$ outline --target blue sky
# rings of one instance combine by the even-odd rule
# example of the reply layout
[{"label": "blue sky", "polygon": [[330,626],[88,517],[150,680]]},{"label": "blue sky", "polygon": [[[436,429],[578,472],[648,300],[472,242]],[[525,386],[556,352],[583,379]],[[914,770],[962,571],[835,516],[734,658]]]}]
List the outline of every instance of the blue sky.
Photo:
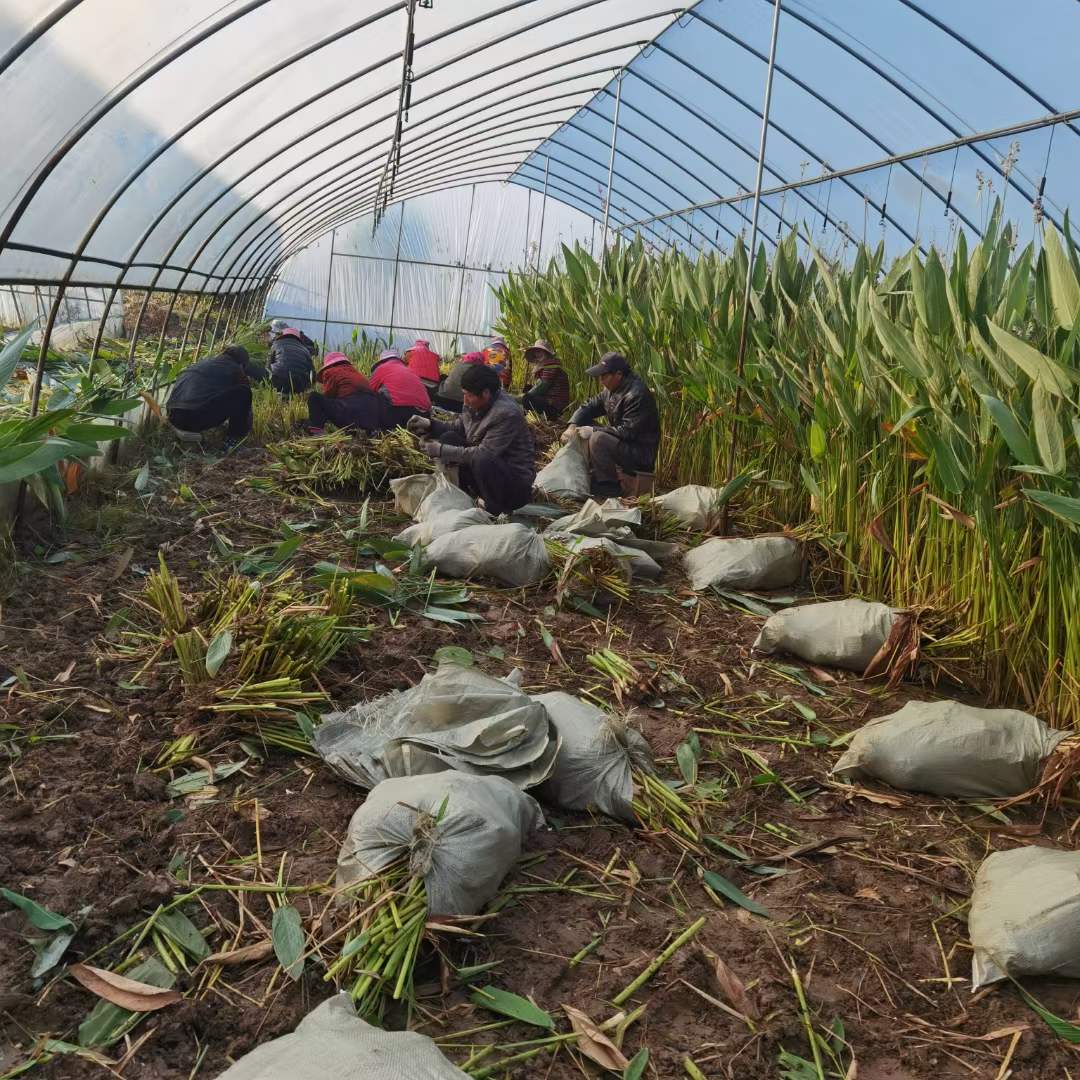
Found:
[{"label": "blue sky", "polygon": [[[1075,73],[1080,30],[1080,5],[1073,0],[1044,0],[1021,6],[1010,0],[783,0],[765,186],[821,174],[824,163],[838,169],[1046,114],[1080,105]],[[612,219],[625,222],[752,187],[772,11],[771,0],[701,0],[696,9],[634,61],[623,83]],[[845,229],[854,239],[884,237],[891,252],[900,253],[915,241],[948,249],[958,228],[977,233],[995,196],[1004,195],[1006,212],[1027,239],[1033,231],[1031,200],[1050,152],[1045,198],[1048,211],[1059,218],[1080,175],[1080,135],[1059,125],[1051,143],[1048,129],[1020,135],[1009,186],[998,169],[1011,140],[967,148],[821,185],[766,200],[761,220],[767,244],[781,227],[812,228],[820,246],[839,253]],[[540,191],[548,157],[552,195],[598,215],[603,196],[614,102],[614,82],[531,156],[514,179]],[[748,226],[744,214],[731,205],[656,227],[645,236],[656,242],[690,238],[695,246],[730,246],[733,234]],[[920,14],[920,10],[964,36],[1002,70]]]}]

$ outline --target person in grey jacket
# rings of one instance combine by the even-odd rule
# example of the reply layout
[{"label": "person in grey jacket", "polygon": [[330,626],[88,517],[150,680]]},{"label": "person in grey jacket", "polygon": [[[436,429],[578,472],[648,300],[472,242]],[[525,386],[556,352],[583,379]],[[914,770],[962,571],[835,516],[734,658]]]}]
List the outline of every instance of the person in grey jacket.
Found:
[{"label": "person in grey jacket", "polygon": [[463,490],[480,498],[488,512],[495,514],[510,513],[529,502],[536,473],[534,439],[521,407],[501,389],[498,372],[486,365],[477,364],[470,367],[462,376],[463,406],[461,417],[449,424],[417,416],[408,421],[407,429],[423,437],[419,447],[427,456],[459,468],[459,484]]},{"label": "person in grey jacket", "polygon": [[[617,496],[622,492],[617,473],[631,475],[654,472],[660,437],[660,422],[655,398],[643,380],[631,370],[628,361],[619,353],[609,352],[603,355],[598,363],[586,369],[586,374],[600,379],[603,390],[577,408],[563,434],[566,443],[575,433],[588,440],[592,494],[597,497]],[[600,418],[607,420],[605,426],[593,427],[591,422]]]}]

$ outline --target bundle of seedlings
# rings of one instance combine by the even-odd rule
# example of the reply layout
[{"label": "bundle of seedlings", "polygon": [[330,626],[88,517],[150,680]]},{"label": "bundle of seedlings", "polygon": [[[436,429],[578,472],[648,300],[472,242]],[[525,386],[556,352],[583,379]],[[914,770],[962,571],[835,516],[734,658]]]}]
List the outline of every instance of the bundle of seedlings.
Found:
[{"label": "bundle of seedlings", "polygon": [[[428,917],[428,900],[423,878],[410,869],[410,860],[402,859],[348,891],[348,900],[356,912],[356,932],[348,936],[338,958],[328,967],[324,980],[337,982],[350,994],[359,1017],[380,1024],[389,1001],[412,1001],[414,972]],[[436,821],[426,816],[417,826],[432,829]]]},{"label": "bundle of seedlings", "polygon": [[653,496],[646,495],[638,499],[637,506],[641,513],[641,524],[634,529],[635,533],[645,539],[667,542],[675,540],[684,530],[684,524],[671,510],[667,509]]},{"label": "bundle of seedlings", "polygon": [[337,889],[348,903],[350,935],[324,977],[347,988],[362,1018],[379,1020],[393,1001],[412,1002],[413,974],[426,932],[454,930],[449,924],[476,915],[495,895],[503,879],[520,856],[527,834],[544,823],[537,802],[503,777],[466,775],[452,770],[444,773],[386,779],[377,784],[351,819],[337,862]]},{"label": "bundle of seedlings", "polygon": [[290,438],[308,417],[307,398],[301,395],[282,396],[272,385],[265,383],[252,387],[252,427],[251,438],[255,443],[262,444]]},{"label": "bundle of seedlings", "polygon": [[562,607],[568,601],[583,600],[586,606],[607,608],[615,603],[627,600],[630,594],[630,571],[626,562],[603,546],[574,549],[557,540],[545,538],[545,544],[556,572],[555,606]]},{"label": "bundle of seedlings", "polygon": [[[205,588],[187,597],[160,554],[158,570],[149,576],[138,605],[152,616],[150,626],[125,632],[120,655],[144,660],[134,682],[159,661],[172,659],[180,686],[204,711],[259,720],[304,709],[326,697],[321,690],[307,689],[317,672],[346,646],[365,637],[368,629],[348,624],[349,595],[342,583],[332,582],[323,590],[310,595],[292,571],[285,571],[266,584],[238,575],[208,579]],[[272,723],[261,733],[266,740],[293,749],[306,743],[302,729]]]}]

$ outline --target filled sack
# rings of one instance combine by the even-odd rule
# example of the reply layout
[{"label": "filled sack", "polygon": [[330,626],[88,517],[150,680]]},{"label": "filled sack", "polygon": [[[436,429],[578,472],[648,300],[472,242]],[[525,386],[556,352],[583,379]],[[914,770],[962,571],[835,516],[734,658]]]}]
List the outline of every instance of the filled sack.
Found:
[{"label": "filled sack", "polygon": [[547,497],[575,501],[583,501],[589,497],[590,479],[587,456],[581,436],[575,435],[555,453],[552,459],[537,475],[534,482],[534,490]]},{"label": "filled sack", "polygon": [[426,545],[432,542],[436,537],[458,531],[469,526],[492,524],[494,520],[490,514],[476,506],[467,509],[446,511],[409,526],[392,538],[408,546]]},{"label": "filled sack", "polygon": [[688,528],[708,532],[718,526],[722,512],[722,507],[720,503],[721,489],[707,486],[691,484],[683,486],[653,498],[653,503],[676,518]]},{"label": "filled sack", "polygon": [[783,651],[813,664],[835,666],[862,673],[885,644],[900,613],[883,604],[855,599],[846,599],[791,607],[771,615],[763,625],[753,647],[757,652],[768,655]]},{"label": "filled sack", "polygon": [[430,776],[387,779],[374,788],[350,820],[337,862],[337,889],[368,880],[402,858],[409,858],[412,872],[423,877],[430,911],[433,916],[464,916],[478,913],[497,892],[504,877],[520,857],[526,836],[544,822],[537,802],[502,777],[469,775],[452,771]]},{"label": "filled sack", "polygon": [[415,522],[427,521],[436,516],[448,512],[473,508],[475,504],[473,499],[461,489],[450,482],[444,474],[439,473],[435,475],[435,482],[430,491],[422,498],[413,514]]},{"label": "filled sack", "polygon": [[435,487],[437,474],[432,472],[412,475],[406,477],[390,479],[389,485],[394,497],[394,508],[399,513],[412,517],[423,500]]},{"label": "filled sack", "polygon": [[543,705],[558,735],[561,745],[552,775],[535,791],[540,799],[554,806],[572,810],[595,810],[615,819],[630,822],[636,821],[633,806],[633,768],[653,769],[653,755],[644,736],[618,719],[580,698],[560,691],[535,696],[535,700]]},{"label": "filled sack", "polygon": [[633,535],[631,526],[642,524],[641,509],[625,507],[618,499],[611,498],[601,502],[589,498],[578,512],[558,518],[545,528],[545,534],[590,536],[594,537],[605,536],[616,539]]},{"label": "filled sack", "polygon": [[1016,710],[978,708],[949,700],[908,703],[898,711],[868,723],[855,733],[847,749],[832,771],[843,780],[875,778],[899,789],[959,798],[1002,798],[1021,794],[1033,787],[1040,775],[1042,762],[1068,733],[1054,730],[1035,717]]},{"label": "filled sack", "polygon": [[558,737],[542,705],[521,691],[514,676],[499,680],[475,668],[446,661],[413,687],[360,703],[345,711],[325,715],[313,735],[314,749],[335,771],[360,787],[372,788],[386,778],[427,775],[450,770],[480,775],[499,775],[522,789],[541,783],[551,772],[558,752]]},{"label": "filled sack", "polygon": [[434,565],[440,575],[452,578],[488,577],[508,586],[526,586],[542,580],[551,569],[550,557],[541,535],[525,525],[511,523],[507,524],[471,526],[436,538],[425,549],[425,560],[428,565]]},{"label": "filled sack", "polygon": [[568,550],[576,552],[600,549],[607,551],[626,571],[624,575],[626,580],[638,579],[653,580],[659,577],[662,572],[660,565],[645,551],[624,546],[606,537],[568,536],[558,538]]},{"label": "filled sack", "polygon": [[787,587],[797,582],[802,572],[802,555],[798,543],[787,536],[767,536],[754,538],[713,538],[685,553],[684,563],[692,588],[699,591],[711,587],[735,589],[773,589]]},{"label": "filled sack", "polygon": [[361,1077],[365,1080],[467,1080],[467,1075],[446,1059],[431,1038],[413,1031],[386,1031],[369,1024],[355,1015],[355,1009],[349,994],[339,993],[319,1005],[301,1020],[293,1032],[262,1044],[243,1056],[219,1076],[217,1080],[356,1080]]},{"label": "filled sack", "polygon": [[968,919],[968,930],[973,949],[972,978],[973,990],[1008,977],[1021,978],[1027,976],[1080,977],[1080,852],[1055,850],[1035,845],[991,853],[981,864],[975,878]]}]

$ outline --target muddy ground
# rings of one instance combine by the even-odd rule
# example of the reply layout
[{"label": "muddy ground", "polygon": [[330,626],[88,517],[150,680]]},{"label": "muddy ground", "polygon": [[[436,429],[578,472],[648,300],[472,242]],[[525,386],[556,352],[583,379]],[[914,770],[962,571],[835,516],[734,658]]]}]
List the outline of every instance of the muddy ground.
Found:
[{"label": "muddy ground", "polygon": [[[449,967],[495,962],[490,981],[549,1010],[565,1032],[564,1002],[602,1022],[615,1013],[611,1001],[679,931],[705,915],[707,925],[625,1007],[645,1006],[621,1040],[626,1058],[649,1047],[648,1077],[682,1078],[689,1057],[706,1077],[756,1078],[781,1075],[781,1051],[811,1060],[806,1022],[832,1042],[835,1058],[823,1057],[824,1074],[871,1079],[1080,1076],[1075,1048],[1055,1038],[1010,984],[971,994],[965,911],[975,869],[989,851],[1029,843],[1072,846],[1064,823],[1027,807],[1009,811],[1007,823],[973,806],[830,782],[836,738],[909,698],[935,696],[925,685],[889,692],[845,675],[755,663],[750,650],[760,619],[690,593],[671,570],[660,587],[635,593],[605,619],[553,608],[553,589],[474,589],[470,605],[484,620],[456,627],[364,608],[371,638],[334,660],[319,680],[338,707],[417,681],[441,645],[464,645],[492,675],[522,668],[526,689],[564,689],[612,702],[612,683],[585,662],[587,653],[609,646],[654,679],[635,712],[668,777],[678,776],[671,755],[692,729],[699,729],[710,853],[695,860],[667,838],[553,809],[479,938],[439,938],[442,960],[431,952],[419,968],[419,1008],[411,1020],[460,1065],[491,1043],[520,1043],[540,1034],[522,1023],[457,1037],[498,1018],[473,1004]],[[270,748],[200,798],[168,798],[166,781],[198,765],[161,768],[158,755],[179,735],[196,733],[195,755],[215,766],[244,758],[235,730],[210,722],[150,670],[132,690],[133,667],[116,657],[115,613],[130,611],[161,551],[187,590],[219,564],[214,530],[241,551],[274,538],[282,521],[319,520],[292,565],[349,556],[339,524],[357,520],[357,500],[289,501],[250,486],[247,478],[267,474],[267,458],[259,449],[222,459],[165,448],[153,452],[150,489],[138,497],[131,486],[141,461],[106,475],[76,501],[72,522],[62,537],[37,520],[23,537],[0,617],[1,884],[79,923],[65,959],[115,967],[132,944],[116,938],[195,885],[216,884],[182,906],[217,951],[267,941],[273,894],[229,891],[230,882],[315,886],[331,881],[341,835],[363,795],[314,759]],[[67,1052],[48,1058],[46,1039],[71,1041],[96,999],[69,977],[28,978],[33,956],[22,914],[6,905],[0,913],[0,1075],[11,1076],[31,1061],[30,1076],[173,1080],[215,1076],[252,1046],[288,1031],[334,988],[321,977],[334,951],[318,944],[334,921],[322,892],[292,894],[315,950],[298,982],[288,979],[271,954],[238,966],[180,972],[184,1001],[149,1014],[95,1060]],[[562,1078],[601,1074],[598,1067],[565,1046],[507,1069],[505,1075]],[[1080,992],[1066,980],[1031,980],[1028,988],[1060,1017],[1077,1019]],[[719,872],[768,912],[767,918],[704,891],[700,870]],[[391,534],[400,522],[387,502],[372,502],[369,531]],[[718,956],[745,990],[742,1000],[716,969]],[[542,627],[554,637],[562,662],[542,638]],[[807,1012],[800,1009],[795,980],[805,989]]]}]

